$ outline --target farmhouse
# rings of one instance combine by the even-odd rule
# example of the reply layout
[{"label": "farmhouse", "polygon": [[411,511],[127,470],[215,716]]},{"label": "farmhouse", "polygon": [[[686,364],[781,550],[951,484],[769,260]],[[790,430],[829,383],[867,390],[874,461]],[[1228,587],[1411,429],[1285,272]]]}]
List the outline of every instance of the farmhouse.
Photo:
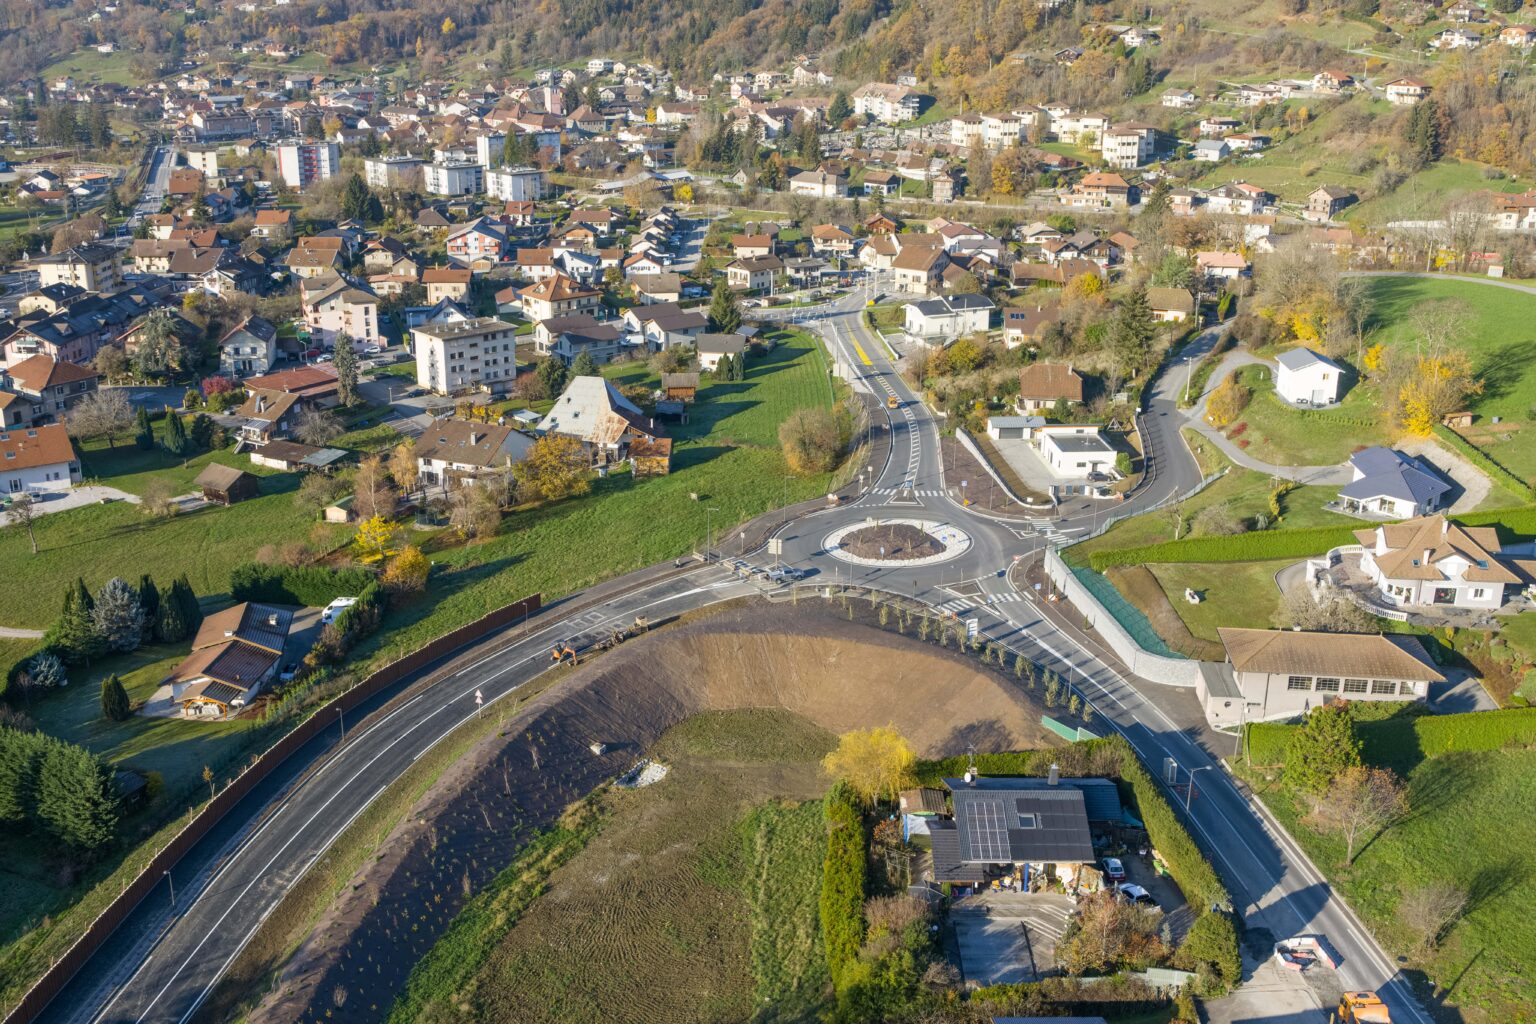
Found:
[{"label": "farmhouse", "polygon": [[1275,391],[1278,396],[1293,405],[1304,406],[1327,406],[1338,402],[1342,368],[1327,358],[1308,349],[1299,347],[1283,351],[1276,359]]},{"label": "farmhouse", "polygon": [[1177,323],[1183,322],[1193,315],[1195,308],[1194,296],[1187,289],[1174,287],[1155,287],[1147,289],[1147,300],[1155,318],[1159,321]]},{"label": "farmhouse", "polygon": [[1083,377],[1069,364],[1059,364],[1044,362],[1035,362],[1024,368],[1020,375],[1020,388],[1016,406],[1018,413],[1026,415],[1052,409],[1059,402],[1065,402],[1068,406],[1082,403],[1084,394]]},{"label": "farmhouse", "polygon": [[1438,511],[1451,488],[1427,463],[1389,448],[1373,446],[1350,455],[1353,479],[1339,491],[1339,504],[1345,513],[1371,518],[1407,519],[1426,515]]},{"label": "farmhouse", "polygon": [[539,423],[538,432],[559,434],[576,438],[582,442],[594,462],[606,463],[627,459],[630,444],[638,438],[661,436],[659,427],[610,383],[598,376],[577,376],[571,380],[566,389]]},{"label": "farmhouse", "polygon": [[1320,186],[1309,193],[1303,215],[1305,219],[1319,221],[1328,221],[1336,214],[1357,201],[1357,195],[1341,186]]},{"label": "farmhouse", "polygon": [[1430,683],[1444,681],[1416,636],[1386,634],[1349,634],[1219,627],[1218,632],[1226,651],[1226,662],[1201,662],[1196,694],[1213,726],[1294,717],[1335,699],[1375,701],[1426,700]]},{"label": "farmhouse", "polygon": [[1536,563],[1504,555],[1495,527],[1464,527],[1454,523],[1441,513],[1354,532],[1363,549],[1359,566],[1386,601],[1397,606],[1446,607],[1496,610],[1504,605],[1507,588],[1530,584]]},{"label": "farmhouse", "polygon": [[292,621],[292,612],[272,605],[244,602],[205,618],[193,642],[191,654],[164,680],[172,687],[172,701],[180,706],[183,717],[223,718],[245,706],[275,676]]},{"label": "farmhouse", "polygon": [[702,370],[712,371],[717,369],[720,361],[724,356],[730,355],[734,361],[744,358],[747,340],[744,335],[734,334],[706,333],[698,336],[696,343],[698,363]]}]

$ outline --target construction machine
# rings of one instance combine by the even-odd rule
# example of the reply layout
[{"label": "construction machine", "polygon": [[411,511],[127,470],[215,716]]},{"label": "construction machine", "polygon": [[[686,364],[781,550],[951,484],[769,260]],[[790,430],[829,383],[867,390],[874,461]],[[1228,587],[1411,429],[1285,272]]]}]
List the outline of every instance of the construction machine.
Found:
[{"label": "construction machine", "polygon": [[1341,998],[1335,1019],[1340,1024],[1391,1024],[1390,1012],[1388,1008],[1375,992],[1368,991],[1344,992]]}]

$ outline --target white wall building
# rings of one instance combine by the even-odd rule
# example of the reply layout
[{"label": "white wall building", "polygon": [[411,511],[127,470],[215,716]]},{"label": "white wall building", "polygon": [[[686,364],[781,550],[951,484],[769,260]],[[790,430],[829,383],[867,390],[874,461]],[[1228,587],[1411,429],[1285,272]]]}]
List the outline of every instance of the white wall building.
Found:
[{"label": "white wall building", "polygon": [[484,166],[468,161],[453,161],[423,165],[423,184],[425,191],[431,194],[451,197],[474,195],[484,191]]},{"label": "white wall building", "polygon": [[520,166],[487,171],[484,176],[484,191],[489,198],[504,202],[541,201],[547,194],[547,176],[543,170],[529,166]]},{"label": "white wall building", "polygon": [[1275,385],[1277,395],[1292,405],[1311,406],[1327,406],[1338,402],[1342,368],[1325,357],[1305,348],[1294,348],[1281,353],[1277,358]]},{"label": "white wall building", "polygon": [[410,155],[388,155],[369,159],[364,160],[364,174],[366,184],[375,189],[385,189],[397,187],[403,183],[407,177],[420,170],[427,163],[423,158]]},{"label": "white wall building", "polygon": [[288,187],[302,189],[316,181],[328,180],[338,174],[340,169],[340,146],[333,142],[307,142],[303,143],[285,143],[277,146],[277,161],[279,174]]},{"label": "white wall building", "polygon": [[479,317],[463,321],[424,324],[412,330],[412,342],[417,364],[417,383],[436,394],[449,395],[485,387],[494,394],[505,393],[516,380],[516,327],[495,317]]}]

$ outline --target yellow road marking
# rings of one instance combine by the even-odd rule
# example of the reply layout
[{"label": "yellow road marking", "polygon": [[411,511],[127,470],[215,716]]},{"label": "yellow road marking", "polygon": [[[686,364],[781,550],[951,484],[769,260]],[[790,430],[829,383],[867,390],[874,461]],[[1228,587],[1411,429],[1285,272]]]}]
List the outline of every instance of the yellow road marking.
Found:
[{"label": "yellow road marking", "polygon": [[872,362],[856,339],[850,339],[857,354],[861,362],[866,366],[872,366]]}]

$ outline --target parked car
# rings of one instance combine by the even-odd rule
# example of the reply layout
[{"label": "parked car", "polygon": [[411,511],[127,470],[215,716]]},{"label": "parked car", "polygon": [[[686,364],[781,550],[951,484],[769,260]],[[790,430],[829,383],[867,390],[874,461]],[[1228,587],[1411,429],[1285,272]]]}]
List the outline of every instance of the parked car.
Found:
[{"label": "parked car", "polygon": [[322,610],[321,620],[322,624],[330,624],[347,608],[357,603],[358,598],[343,596],[335,599]]},{"label": "parked car", "polygon": [[283,667],[279,676],[280,682],[286,683],[291,681],[296,677],[298,670],[298,662],[290,662]]},{"label": "parked car", "polygon": [[1104,859],[1104,873],[1109,880],[1114,883],[1124,882],[1126,878],[1126,873],[1122,862],[1117,858],[1110,857]]},{"label": "parked car", "polygon": [[1116,886],[1115,891],[1119,897],[1137,905],[1156,906],[1156,901],[1144,887],[1131,883],[1122,883]]},{"label": "parked car", "polygon": [[371,356],[380,354],[382,352],[382,348],[376,344],[369,344],[364,346],[362,350],[363,354]]},{"label": "parked car", "polygon": [[785,566],[769,569],[765,575],[768,580],[779,583],[797,581],[805,577],[805,572],[797,568]]}]

